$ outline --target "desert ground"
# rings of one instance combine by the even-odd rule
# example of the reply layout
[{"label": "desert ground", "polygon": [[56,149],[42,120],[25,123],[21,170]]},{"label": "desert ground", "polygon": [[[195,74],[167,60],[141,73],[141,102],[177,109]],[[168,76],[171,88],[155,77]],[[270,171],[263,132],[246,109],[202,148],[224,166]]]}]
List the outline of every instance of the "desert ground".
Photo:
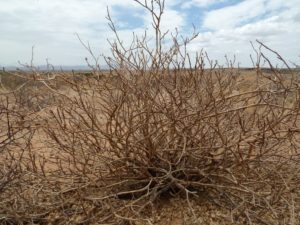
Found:
[{"label": "desert ground", "polygon": [[0,224],[175,224],[300,224],[300,177],[299,150],[300,146],[299,123],[299,83],[300,75],[297,70],[279,69],[202,68],[195,69],[151,70],[143,71],[124,68],[101,72],[23,71],[1,72],[1,103],[0,120],[1,126],[0,159]]}]

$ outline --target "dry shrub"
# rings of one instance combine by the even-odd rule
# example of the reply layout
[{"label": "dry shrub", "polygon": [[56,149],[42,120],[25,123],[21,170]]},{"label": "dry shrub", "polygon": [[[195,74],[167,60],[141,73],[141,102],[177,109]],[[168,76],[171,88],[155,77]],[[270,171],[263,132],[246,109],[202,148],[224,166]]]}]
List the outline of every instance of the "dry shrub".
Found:
[{"label": "dry shrub", "polygon": [[33,195],[32,191],[34,185],[33,183],[37,181],[36,176],[39,176],[37,169],[36,155],[31,151],[32,143],[32,139],[36,131],[37,113],[47,106],[40,104],[49,100],[49,94],[54,95],[53,91],[49,91],[49,85],[52,81],[45,78],[46,73],[39,77],[40,72],[17,71],[11,72],[2,71],[0,75],[0,154],[0,224],[23,224],[29,221],[33,222],[32,217],[29,210],[26,211],[27,215],[22,218],[22,209],[32,201]]},{"label": "dry shrub", "polygon": [[[299,160],[299,96],[300,90],[297,75],[293,70],[284,71],[274,68],[263,52],[268,51],[275,54],[285,63],[281,56],[258,41],[256,73],[246,91],[242,88],[243,84],[239,70],[230,62],[227,69],[210,60],[207,54],[201,52],[192,57],[187,50],[187,46],[198,34],[182,40],[177,33],[171,37],[171,43],[168,47],[162,44],[170,41],[160,29],[160,23],[164,8],[164,0],[147,2],[136,1],[151,13],[155,30],[155,43],[152,49],[147,36],[135,37],[128,49],[121,41],[109,15],[110,26],[116,37],[116,41],[111,43],[113,58],[105,58],[110,68],[110,72],[94,71],[94,76],[88,76],[81,80],[75,79],[66,81],[72,91],[72,96],[60,94],[60,101],[51,108],[42,126],[49,138],[46,145],[56,152],[55,167],[48,171],[44,163],[36,164],[34,159],[28,160],[36,167],[28,166],[18,184],[26,184],[13,189],[16,194],[1,203],[4,223],[75,224],[141,224],[143,220],[147,224],[155,224],[153,217],[157,204],[167,199],[178,197],[184,199],[193,216],[193,223],[201,224],[194,209],[199,201],[206,201],[231,212],[231,223],[236,224],[299,224],[300,191]],[[268,72],[260,68],[260,63],[264,59],[269,65]],[[27,150],[31,149],[29,144]]]},{"label": "dry shrub", "polygon": [[127,69],[115,70],[111,75],[118,78],[105,78],[95,86],[79,88],[74,99],[52,111],[53,119],[48,121],[47,133],[55,143],[53,148],[57,148],[61,155],[61,171],[67,175],[77,175],[99,185],[99,191],[84,194],[84,199],[101,203],[116,198],[129,200],[120,212],[118,208],[111,210],[115,215],[129,220],[143,218],[143,208],[166,195],[183,195],[190,206],[190,199],[204,193],[212,201],[218,205],[226,207],[254,221],[271,221],[275,224],[283,219],[289,218],[294,219],[296,195],[299,197],[299,155],[299,108],[287,101],[290,96],[294,96],[297,89],[294,85],[273,91],[266,79],[258,73],[259,85],[253,84],[252,90],[245,93],[234,91],[238,78],[234,79],[231,71],[220,69],[204,69],[202,63],[198,68],[149,71]]},{"label": "dry shrub", "polygon": [[[111,213],[117,218],[129,221],[142,220],[149,221],[148,213],[153,203],[165,196],[183,196],[187,202],[187,206],[193,210],[191,200],[204,193],[210,201],[233,211],[232,220],[237,223],[266,223],[279,224],[283,222],[297,223],[296,215],[299,211],[299,127],[299,86],[293,70],[284,73],[273,67],[263,53],[262,49],[278,54],[259,42],[260,50],[258,54],[255,78],[247,91],[239,90],[239,71],[231,65],[226,69],[213,62],[202,51],[193,58],[186,51],[188,43],[196,37],[196,33],[180,43],[177,35],[173,36],[173,43],[168,50],[162,44],[166,36],[159,30],[164,1],[156,1],[149,4],[137,1],[152,14],[156,37],[155,48],[151,48],[146,36],[134,39],[130,47],[126,48],[120,40],[109,15],[110,26],[116,35],[116,42],[111,43],[113,58],[106,58],[111,70],[101,80],[73,85],[76,94],[72,100],[52,111],[53,119],[48,121],[46,131],[61,155],[61,170],[65,174],[83,177],[98,188],[89,193],[83,192],[83,199],[102,205],[108,204]],[[269,63],[271,73],[265,73],[259,66],[262,59]],[[117,201],[116,198],[127,202]]]},{"label": "dry shrub", "polygon": [[1,224],[6,215],[7,196],[13,196],[17,197],[15,194],[14,189],[17,189],[24,184],[22,181],[22,177],[24,173],[22,166],[23,156],[26,148],[32,136],[33,131],[26,124],[27,120],[26,113],[22,109],[18,108],[15,102],[13,95],[9,94],[1,95],[0,96],[0,166],[0,218]]},{"label": "dry shrub", "polygon": [[14,100],[14,104],[18,104],[21,109],[25,110],[32,112],[38,112],[55,103],[56,91],[60,89],[62,83],[61,79],[54,79],[56,78],[52,70],[46,71],[40,71],[32,65],[24,65],[24,70],[12,71],[3,71],[0,75],[2,93],[8,93],[13,96]]}]

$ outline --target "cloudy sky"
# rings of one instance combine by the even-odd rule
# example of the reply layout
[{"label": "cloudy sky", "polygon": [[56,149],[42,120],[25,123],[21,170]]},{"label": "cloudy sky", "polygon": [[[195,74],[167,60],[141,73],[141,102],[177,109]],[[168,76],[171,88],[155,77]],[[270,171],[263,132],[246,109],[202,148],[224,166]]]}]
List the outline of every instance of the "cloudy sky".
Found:
[{"label": "cloudy sky", "polygon": [[[4,0],[0,0],[0,66],[9,66],[18,65],[18,61],[25,63],[30,62],[32,45],[34,47],[34,61],[36,65],[45,64],[47,58],[54,65],[85,65],[84,58],[89,55],[80,43],[75,34],[79,34],[82,40],[89,42],[96,54],[109,54],[109,47],[106,40],[114,37],[107,26],[106,13],[107,5],[123,40],[129,42],[132,32],[141,33],[145,29],[150,28],[150,17],[141,7],[132,0]],[[224,55],[231,57],[235,55],[242,66],[251,66],[250,55],[253,51],[249,42],[257,39],[262,41],[273,49],[279,52],[287,59],[300,64],[300,0],[170,0],[166,0],[166,7],[163,22],[163,29],[172,29],[177,28],[184,34],[189,34],[193,23],[200,33],[199,37],[189,46],[190,51],[195,52],[203,49],[208,52],[211,58],[218,60],[220,63],[224,62]]]}]

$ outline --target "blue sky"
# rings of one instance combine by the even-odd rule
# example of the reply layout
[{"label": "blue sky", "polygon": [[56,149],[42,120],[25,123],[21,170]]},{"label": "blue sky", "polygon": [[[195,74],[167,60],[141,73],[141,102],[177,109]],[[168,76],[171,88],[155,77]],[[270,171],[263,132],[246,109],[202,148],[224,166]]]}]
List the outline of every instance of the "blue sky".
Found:
[{"label": "blue sky", "polygon": [[[129,42],[133,32],[141,35],[146,28],[151,36],[151,17],[136,3],[132,0],[16,0],[0,0],[0,66],[18,65],[18,61],[25,63],[30,62],[32,45],[34,47],[34,61],[36,65],[45,64],[46,60],[55,65],[85,65],[84,59],[88,54],[76,37],[75,33],[79,34],[82,40],[89,41],[96,55],[101,54],[109,55],[109,46],[106,39],[113,39],[113,35],[109,29],[105,17],[107,13],[106,7],[108,7],[124,42]],[[191,31],[193,23],[201,35],[189,45],[189,52],[195,52],[203,49],[209,53],[211,58],[223,63],[225,54],[232,58],[234,54],[242,66],[251,66],[249,54],[254,53],[249,42],[258,39],[279,52],[287,59],[300,64],[300,0],[185,0],[166,0],[166,6],[162,28],[171,31],[178,28],[181,33],[188,35]]]}]

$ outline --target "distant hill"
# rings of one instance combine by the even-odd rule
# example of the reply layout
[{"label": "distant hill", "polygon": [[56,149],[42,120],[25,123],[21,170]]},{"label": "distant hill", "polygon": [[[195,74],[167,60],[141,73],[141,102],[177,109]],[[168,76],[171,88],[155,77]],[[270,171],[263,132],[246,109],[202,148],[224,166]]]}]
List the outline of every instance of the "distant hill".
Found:
[{"label": "distant hill", "polygon": [[[92,69],[87,66],[83,65],[76,65],[72,66],[52,66],[54,67],[54,70],[59,71],[61,70],[66,71],[73,71],[71,70],[78,71],[88,71]],[[1,70],[3,68],[7,71],[13,71],[20,70],[24,70],[24,71],[28,70],[27,68],[20,66],[19,67],[15,66],[8,66],[4,67],[0,65]],[[51,67],[48,68],[47,65],[40,65],[35,67],[41,71],[47,71],[49,69],[52,70],[53,68]],[[101,69],[107,69],[107,66],[101,66]]]}]

